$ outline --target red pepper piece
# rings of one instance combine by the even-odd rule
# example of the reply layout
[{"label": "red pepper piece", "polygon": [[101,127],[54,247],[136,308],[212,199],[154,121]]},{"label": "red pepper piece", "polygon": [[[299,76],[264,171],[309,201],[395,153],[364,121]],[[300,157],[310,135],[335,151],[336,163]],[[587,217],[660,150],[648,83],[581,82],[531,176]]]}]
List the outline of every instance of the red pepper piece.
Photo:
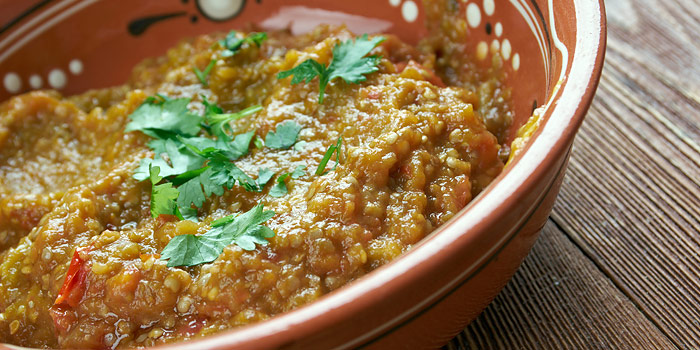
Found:
[{"label": "red pepper piece", "polygon": [[81,257],[81,253],[84,254],[88,253],[90,249],[89,247],[78,247],[75,251],[67,272],[64,282],[59,292],[54,304],[55,305],[65,304],[71,307],[76,307],[82,299],[85,291],[85,282],[88,271],[85,260]]}]

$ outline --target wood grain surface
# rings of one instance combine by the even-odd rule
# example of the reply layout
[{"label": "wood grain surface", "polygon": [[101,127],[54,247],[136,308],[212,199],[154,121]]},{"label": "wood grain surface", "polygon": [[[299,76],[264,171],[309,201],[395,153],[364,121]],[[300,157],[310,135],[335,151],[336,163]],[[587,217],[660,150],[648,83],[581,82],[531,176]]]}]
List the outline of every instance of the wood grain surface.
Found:
[{"label": "wood grain surface", "polygon": [[700,349],[700,0],[606,0],[609,28],[606,64],[596,98],[575,142],[567,175],[550,221],[532,252],[514,278],[483,314],[445,348],[454,349]]}]

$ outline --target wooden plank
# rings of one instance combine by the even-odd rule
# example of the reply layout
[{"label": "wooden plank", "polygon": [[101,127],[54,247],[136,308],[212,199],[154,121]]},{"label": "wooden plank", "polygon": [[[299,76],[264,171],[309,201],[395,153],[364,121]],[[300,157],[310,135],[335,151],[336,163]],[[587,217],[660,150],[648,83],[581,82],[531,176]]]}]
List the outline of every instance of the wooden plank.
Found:
[{"label": "wooden plank", "polygon": [[610,0],[608,10],[627,8],[627,12],[610,15],[609,48],[603,77],[596,99],[576,142],[567,177],[553,214],[553,219],[593,261],[676,346],[688,349],[700,349],[700,220],[700,5],[696,1],[624,0]]},{"label": "wooden plank", "polygon": [[[608,56],[601,85],[595,102],[576,143],[567,178],[552,217],[635,304],[653,322],[679,347],[691,349],[700,348],[700,204],[700,26],[700,6],[692,1],[641,0],[622,19],[611,15]],[[614,0],[609,2],[618,6],[628,1]]]},{"label": "wooden plank", "polygon": [[671,349],[676,348],[613,284],[567,237],[551,220],[545,227],[537,243],[513,279],[483,314],[445,348],[450,350],[465,349],[597,349],[609,348],[622,349]]},{"label": "wooden plank", "polygon": [[[680,346],[691,348],[700,347],[700,327],[692,325],[700,318],[700,267],[698,256],[700,241],[697,200],[700,196],[700,174],[697,169],[684,169],[690,173],[687,177],[667,160],[654,159],[630,138],[623,139],[616,134],[606,133],[614,125],[602,115],[610,111],[594,108],[576,145],[575,155],[570,164],[569,173],[552,217],[595,262],[604,271],[622,288],[653,321]],[[640,144],[645,142],[638,136]],[[626,130],[631,136],[633,130]]]}]

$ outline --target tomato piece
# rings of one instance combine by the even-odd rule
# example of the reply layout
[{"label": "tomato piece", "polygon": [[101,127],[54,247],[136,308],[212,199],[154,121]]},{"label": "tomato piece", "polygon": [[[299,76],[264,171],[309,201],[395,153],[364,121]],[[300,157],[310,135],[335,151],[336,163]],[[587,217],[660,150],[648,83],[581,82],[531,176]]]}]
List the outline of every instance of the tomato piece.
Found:
[{"label": "tomato piece", "polygon": [[404,72],[403,71],[406,67],[408,63],[408,62],[403,61],[405,62],[399,62],[395,64],[396,69],[398,73]]},{"label": "tomato piece", "polygon": [[164,214],[160,214],[156,219],[156,228],[159,228],[166,224],[166,223],[179,221],[178,220],[177,216],[173,215]]},{"label": "tomato piece", "polygon": [[182,324],[181,326],[177,328],[176,333],[183,336],[191,336],[197,334],[204,326],[207,320],[206,318],[199,316],[195,316],[191,315],[184,318],[186,323]]},{"label": "tomato piece", "polygon": [[82,299],[85,291],[85,282],[88,271],[88,268],[85,261],[81,256],[86,254],[90,251],[90,247],[78,247],[75,251],[67,272],[64,282],[60,290],[54,303],[54,305],[58,305],[65,304],[71,307],[76,307]]},{"label": "tomato piece", "polygon": [[455,203],[459,209],[464,208],[466,205],[472,198],[471,190],[472,188],[470,180],[466,176],[460,175],[456,180],[458,181],[454,188],[454,197]]},{"label": "tomato piece", "polygon": [[49,312],[54,324],[55,329],[57,333],[62,335],[67,333],[70,329],[72,324],[74,324],[76,320],[74,313],[70,310],[61,305],[55,305],[49,309]]}]

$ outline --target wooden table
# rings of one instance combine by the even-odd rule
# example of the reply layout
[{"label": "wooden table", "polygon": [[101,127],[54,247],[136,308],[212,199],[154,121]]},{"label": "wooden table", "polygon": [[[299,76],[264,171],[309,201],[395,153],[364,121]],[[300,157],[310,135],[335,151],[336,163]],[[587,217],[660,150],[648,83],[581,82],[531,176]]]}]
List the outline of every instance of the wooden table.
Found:
[{"label": "wooden table", "polygon": [[513,279],[483,314],[445,349],[700,349],[700,0],[606,0],[609,27],[606,63],[597,96],[575,141],[568,171],[552,215],[534,248]]}]

